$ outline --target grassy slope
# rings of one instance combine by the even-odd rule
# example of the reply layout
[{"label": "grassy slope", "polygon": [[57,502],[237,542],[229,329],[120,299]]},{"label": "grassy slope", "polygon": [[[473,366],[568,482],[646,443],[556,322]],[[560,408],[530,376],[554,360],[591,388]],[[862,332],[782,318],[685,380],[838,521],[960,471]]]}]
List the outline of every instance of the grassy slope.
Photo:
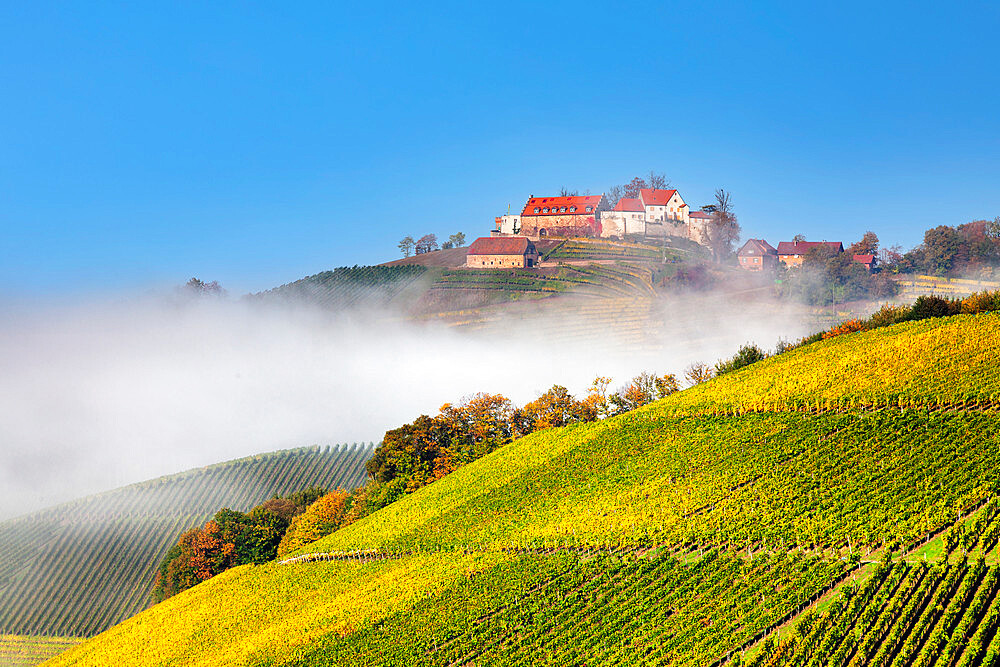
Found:
[{"label": "grassy slope", "polygon": [[62,637],[40,637],[24,635],[0,635],[0,664],[4,667],[30,667],[56,655],[81,642],[82,638]]},{"label": "grassy slope", "polygon": [[[794,611],[798,601],[784,598],[756,606],[756,590],[775,575],[747,572],[723,582],[698,580],[698,558],[682,546],[703,543],[771,549],[792,544],[822,549],[918,538],[942,526],[996,488],[1000,448],[1000,417],[993,412],[902,410],[815,415],[795,411],[731,416],[693,415],[718,402],[779,407],[816,387],[834,404],[847,397],[900,400],[898,386],[905,389],[904,401],[961,403],[970,395],[997,395],[998,315],[952,318],[835,339],[801,349],[610,421],[533,434],[311,546],[309,551],[379,547],[417,553],[374,563],[335,562],[239,569],[193,588],[61,656],[52,664],[103,664],[110,660],[140,664],[323,664],[335,657],[347,664],[450,663],[453,649],[463,661],[478,657],[485,663],[598,660],[703,664],[744,644],[755,619],[749,609],[766,605],[779,618]],[[693,560],[677,594],[659,578],[639,589],[628,587],[629,576],[597,570],[564,589],[558,557],[499,551],[504,546],[604,544],[635,549],[656,543],[675,547],[679,557]],[[824,590],[836,577],[795,573],[774,587]],[[683,627],[704,628],[684,641],[658,630],[672,614],[694,614]],[[574,658],[574,644],[586,647],[607,623],[623,624],[609,640],[618,652],[596,645]],[[538,635],[547,609],[561,610],[554,642]],[[653,638],[676,647],[672,652],[645,654]],[[603,592],[586,593],[604,575],[616,582]],[[550,600],[525,618],[521,611],[540,600]],[[745,582],[747,591],[728,591],[733,581]],[[510,618],[490,632],[488,619]],[[582,569],[589,562],[563,553]]]}]

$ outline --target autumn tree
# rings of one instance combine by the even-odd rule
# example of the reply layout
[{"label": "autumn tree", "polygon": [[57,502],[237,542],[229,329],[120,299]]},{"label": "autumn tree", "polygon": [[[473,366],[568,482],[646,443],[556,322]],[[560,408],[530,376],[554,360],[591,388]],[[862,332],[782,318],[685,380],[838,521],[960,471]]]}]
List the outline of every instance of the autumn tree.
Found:
[{"label": "autumn tree", "polygon": [[201,528],[192,529],[182,534],[177,545],[170,550],[159,568],[153,595],[155,600],[160,601],[220,573],[236,564],[234,544],[222,540],[220,526],[213,520],[208,522]]},{"label": "autumn tree", "polygon": [[431,233],[432,234],[426,234],[416,241],[415,248],[416,254],[423,254],[435,251],[439,249],[439,245],[435,234]]},{"label": "autumn tree", "polygon": [[398,247],[404,256],[405,257],[409,257],[413,251],[416,244],[416,242],[413,237],[408,235],[401,239],[398,245]]},{"label": "autumn tree", "polygon": [[873,255],[878,256],[879,250],[879,240],[877,235],[871,231],[866,231],[861,239],[848,247],[846,253],[851,256],[858,255]]},{"label": "autumn tree", "polygon": [[657,395],[655,375],[644,372],[633,378],[625,385],[620,388],[608,398],[614,414],[621,414],[641,407],[655,400]]},{"label": "autumn tree", "polygon": [[523,418],[521,428],[528,432],[563,426],[580,421],[581,413],[581,406],[568,391],[566,387],[559,385],[553,385],[550,389],[533,401],[525,405],[520,411]]},{"label": "autumn tree", "polygon": [[674,374],[668,374],[655,378],[655,382],[658,398],[662,399],[681,390],[680,389],[679,382]]},{"label": "autumn tree", "polygon": [[341,525],[348,510],[351,494],[341,488],[323,496],[310,505],[305,511],[292,519],[277,549],[277,556],[282,557],[335,531]]},{"label": "autumn tree", "polygon": [[715,210],[707,227],[707,238],[709,247],[716,262],[720,262],[732,255],[736,244],[740,237],[741,229],[738,223],[737,218],[733,210],[731,193],[721,188],[715,191]]},{"label": "autumn tree", "polygon": [[604,376],[597,376],[587,390],[588,394],[581,402],[581,411],[585,421],[591,421],[597,419],[602,419],[611,415],[611,408],[608,397],[608,392],[612,379]]},{"label": "autumn tree", "polygon": [[445,426],[447,443],[445,447],[449,461],[456,467],[473,461],[493,451],[511,440],[513,435],[513,427],[512,420],[515,409],[509,399],[499,394],[477,393],[456,405],[446,404],[441,407],[439,417]]},{"label": "autumn tree", "polygon": [[684,376],[689,385],[692,386],[708,381],[713,377],[714,373],[712,368],[701,362],[691,363],[685,370]]}]

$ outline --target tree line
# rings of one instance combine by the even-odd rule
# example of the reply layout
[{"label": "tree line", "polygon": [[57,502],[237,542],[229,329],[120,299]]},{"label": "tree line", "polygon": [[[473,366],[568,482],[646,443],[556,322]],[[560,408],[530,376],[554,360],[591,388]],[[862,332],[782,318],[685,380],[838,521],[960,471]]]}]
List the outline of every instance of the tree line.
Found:
[{"label": "tree line", "polygon": [[439,244],[436,234],[426,234],[415,240],[412,236],[408,235],[401,239],[398,245],[400,252],[406,257],[410,257],[414,252],[417,254],[423,254],[443,249],[459,248],[465,245],[465,236],[463,232],[458,232],[449,236],[447,241]]}]

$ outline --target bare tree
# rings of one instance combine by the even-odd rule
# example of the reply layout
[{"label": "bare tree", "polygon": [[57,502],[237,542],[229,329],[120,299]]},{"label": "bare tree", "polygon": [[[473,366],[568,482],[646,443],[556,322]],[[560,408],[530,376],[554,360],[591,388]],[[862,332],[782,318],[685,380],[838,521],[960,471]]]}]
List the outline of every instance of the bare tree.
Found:
[{"label": "bare tree", "polygon": [[666,189],[670,187],[671,183],[669,179],[664,174],[654,172],[656,171],[651,170],[646,180],[648,188],[655,189]]},{"label": "bare tree", "polygon": [[651,170],[647,177],[636,176],[628,182],[620,185],[616,185],[610,188],[606,194],[607,201],[613,207],[623,198],[639,198],[640,190],[645,189],[662,189],[670,187],[670,180],[663,174]]},{"label": "bare tree", "polygon": [[416,244],[415,240],[409,235],[399,241],[398,247],[404,256],[405,257],[409,257],[413,250]]},{"label": "bare tree", "polygon": [[800,233],[793,236],[792,241],[792,242],[797,243],[806,241],[806,236]]},{"label": "bare tree", "polygon": [[733,210],[731,193],[719,187],[715,193],[715,209],[708,227],[708,243],[716,262],[720,262],[732,255],[735,245],[739,239],[741,230]]},{"label": "bare tree", "polygon": [[615,185],[609,189],[605,196],[608,203],[613,209],[623,197],[623,186],[619,185]]},{"label": "bare tree", "polygon": [[578,190],[569,191],[564,185],[560,190],[559,196],[576,196],[580,195]]}]

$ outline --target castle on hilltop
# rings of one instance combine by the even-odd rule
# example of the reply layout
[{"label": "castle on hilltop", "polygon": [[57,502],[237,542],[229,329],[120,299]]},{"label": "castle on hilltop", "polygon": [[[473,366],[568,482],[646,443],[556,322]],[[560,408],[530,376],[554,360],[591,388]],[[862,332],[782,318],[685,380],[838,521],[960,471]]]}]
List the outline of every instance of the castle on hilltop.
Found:
[{"label": "castle on hilltop", "polygon": [[706,227],[711,218],[710,214],[703,211],[690,211],[677,189],[644,188],[639,191],[639,197],[621,199],[612,205],[604,194],[538,197],[530,196],[520,214],[506,214],[495,218],[495,227],[491,232],[492,237],[522,236],[537,240],[547,237],[591,237],[623,239],[627,236],[636,236],[646,239],[674,236],[688,239],[703,244],[707,241]]}]

